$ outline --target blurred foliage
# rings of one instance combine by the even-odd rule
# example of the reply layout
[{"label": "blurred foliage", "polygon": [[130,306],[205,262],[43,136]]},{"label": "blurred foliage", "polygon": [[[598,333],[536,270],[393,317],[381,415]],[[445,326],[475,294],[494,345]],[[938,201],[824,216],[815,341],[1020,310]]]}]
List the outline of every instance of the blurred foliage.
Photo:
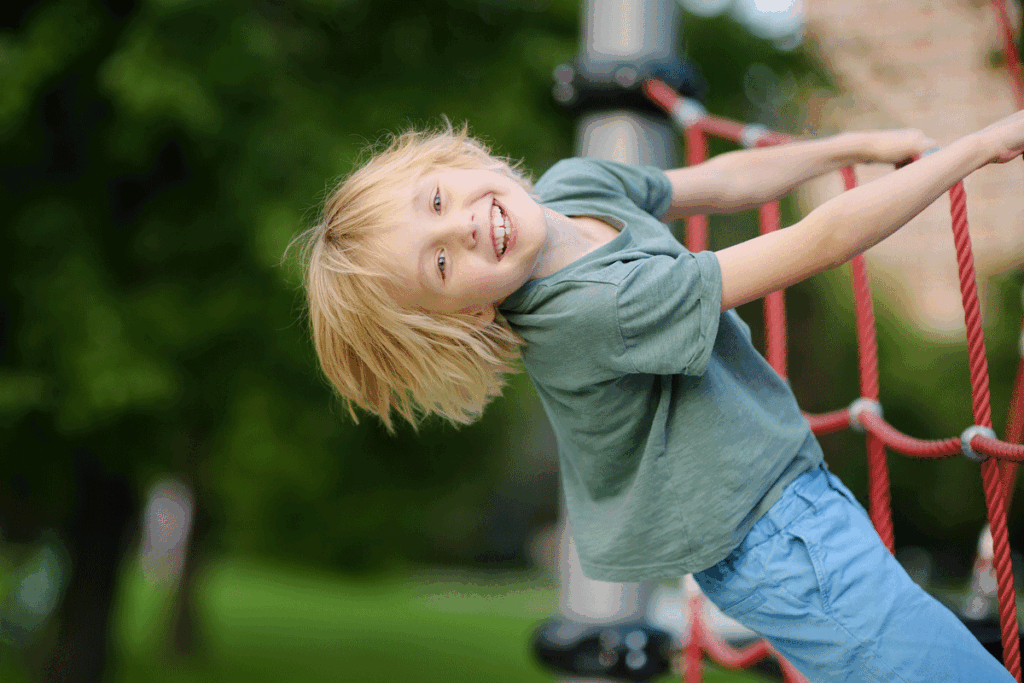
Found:
[{"label": "blurred foliage", "polygon": [[[363,147],[386,131],[436,121],[440,114],[466,121],[500,153],[524,159],[535,176],[572,151],[573,119],[549,97],[552,68],[576,55],[580,4],[575,0],[328,0],[233,2],[170,0],[56,0],[0,7],[0,204],[5,214],[0,259],[0,520],[5,536],[27,537],[69,515],[70,448],[85,447],[141,486],[165,471],[181,472],[197,489],[212,530],[203,545],[365,572],[403,562],[466,562],[486,548],[491,499],[505,478],[534,398],[522,375],[477,425],[457,431],[437,424],[389,438],[371,418],[354,425],[331,399],[305,331],[296,265],[280,259],[292,235],[312,222],[334,179],[347,172]],[[725,19],[686,18],[684,47],[711,84],[708,108],[718,114],[802,130],[802,113],[790,98],[784,111],[751,97],[743,81],[756,64],[803,88],[827,84],[827,76],[800,52],[782,53]],[[890,418],[921,437],[958,432],[968,385],[945,349],[930,349],[897,321],[882,320],[883,387]],[[857,393],[850,318],[829,280],[795,289],[790,297],[793,382],[811,409],[847,404]],[[957,533],[961,543],[978,529],[978,500],[964,489],[963,462],[927,474],[898,463],[893,478],[906,524],[927,526],[937,543]],[[1002,374],[1011,363],[1013,333],[1000,328],[991,363]],[[751,221],[719,222],[722,241],[744,235]],[[905,500],[901,494],[923,485],[943,494]],[[839,469],[856,480],[844,440]],[[1009,390],[995,382],[996,405]]]},{"label": "blurred foliage", "polygon": [[141,484],[168,468],[189,477],[214,517],[215,543],[225,548],[290,556],[354,569],[377,566],[400,558],[464,554],[502,466],[502,411],[461,432],[439,427],[389,440],[371,419],[355,426],[332,405],[305,331],[296,265],[280,262],[292,234],[312,221],[331,180],[346,171],[364,144],[384,132],[447,114],[454,120],[488,121],[478,132],[492,139],[513,140],[542,167],[567,154],[571,120],[547,100],[551,66],[575,52],[576,3],[397,2],[96,2],[69,0],[3,10],[0,42],[0,202],[6,210],[0,303],[4,334],[0,355],[0,484],[4,533],[16,537],[67,517],[71,446],[88,448]]}]

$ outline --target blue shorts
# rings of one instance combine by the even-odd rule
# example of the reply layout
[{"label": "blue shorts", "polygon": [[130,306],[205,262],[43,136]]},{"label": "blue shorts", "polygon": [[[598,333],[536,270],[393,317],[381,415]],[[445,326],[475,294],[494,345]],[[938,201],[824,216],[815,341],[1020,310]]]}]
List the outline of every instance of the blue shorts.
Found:
[{"label": "blue shorts", "polygon": [[693,575],[703,591],[724,613],[762,635],[812,682],[985,682],[1013,682],[1013,678],[952,613],[914,583],[879,539],[866,513],[842,482],[823,466],[799,476],[752,529],[741,545],[719,564]]}]

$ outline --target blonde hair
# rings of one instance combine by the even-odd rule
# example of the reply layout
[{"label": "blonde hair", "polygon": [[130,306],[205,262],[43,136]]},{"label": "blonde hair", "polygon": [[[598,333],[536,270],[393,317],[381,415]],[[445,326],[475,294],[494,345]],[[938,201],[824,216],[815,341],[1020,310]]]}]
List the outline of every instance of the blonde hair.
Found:
[{"label": "blonde hair", "polygon": [[469,135],[466,125],[456,130],[446,119],[443,127],[430,131],[412,130],[389,136],[369,150],[371,158],[348,175],[327,198],[320,222],[296,238],[290,247],[300,244],[312,336],[322,369],[347,406],[353,420],[358,421],[355,406],[378,416],[390,432],[394,432],[393,410],[415,427],[432,413],[458,424],[467,424],[479,417],[488,401],[499,394],[507,374],[515,371],[522,340],[499,314],[486,326],[471,314],[426,312],[401,306],[392,295],[394,279],[387,269],[387,258],[372,237],[392,222],[408,202],[410,183],[422,174],[436,168],[485,169],[502,173],[530,192],[531,182],[514,163],[492,155],[487,146]]}]

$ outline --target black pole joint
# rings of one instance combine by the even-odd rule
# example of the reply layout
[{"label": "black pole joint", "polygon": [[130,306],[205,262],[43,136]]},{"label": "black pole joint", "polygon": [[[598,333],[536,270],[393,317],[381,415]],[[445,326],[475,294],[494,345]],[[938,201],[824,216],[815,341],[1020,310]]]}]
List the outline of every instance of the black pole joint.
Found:
[{"label": "black pole joint", "polygon": [[594,63],[577,58],[571,63],[564,63],[555,68],[554,75],[553,96],[557,102],[577,114],[594,110],[625,109],[661,115],[666,115],[643,94],[641,86],[646,78],[657,78],[685,96],[704,102],[709,86],[694,63],[681,57],[667,59],[638,62],[625,60],[619,62],[605,61]]}]

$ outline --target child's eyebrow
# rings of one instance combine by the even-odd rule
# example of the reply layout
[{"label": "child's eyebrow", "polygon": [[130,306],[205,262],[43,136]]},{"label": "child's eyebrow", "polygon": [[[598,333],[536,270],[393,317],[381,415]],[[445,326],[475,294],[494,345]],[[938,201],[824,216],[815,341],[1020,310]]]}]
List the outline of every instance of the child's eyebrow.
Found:
[{"label": "child's eyebrow", "polygon": [[415,188],[411,201],[411,206],[414,211],[419,209],[422,205],[424,197],[425,189],[420,185],[416,190]]},{"label": "child's eyebrow", "polygon": [[425,267],[426,257],[426,252],[421,250],[421,253],[417,255],[418,275],[418,283],[421,288],[427,290],[432,289],[429,286],[429,279]]},{"label": "child's eyebrow", "polygon": [[416,184],[416,188],[412,200],[414,210],[420,210],[424,205],[427,200],[427,196],[431,190],[431,183],[426,179],[421,179]]},{"label": "child's eyebrow", "polygon": [[430,256],[431,250],[429,245],[425,245],[417,256],[418,284],[422,290],[432,292],[437,292],[436,280],[432,276],[432,272],[428,265],[430,261]]}]

